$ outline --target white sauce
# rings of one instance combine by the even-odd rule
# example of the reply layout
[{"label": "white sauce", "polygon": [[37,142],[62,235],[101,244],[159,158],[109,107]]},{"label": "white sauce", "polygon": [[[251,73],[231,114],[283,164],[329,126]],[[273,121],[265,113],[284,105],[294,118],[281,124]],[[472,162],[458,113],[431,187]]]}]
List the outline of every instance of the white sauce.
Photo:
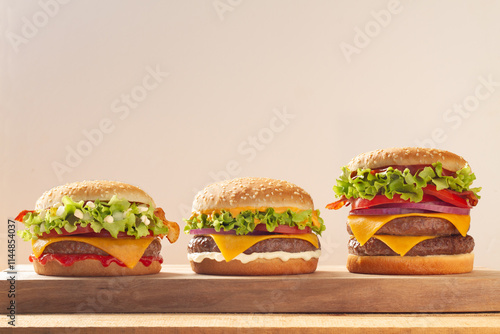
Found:
[{"label": "white sauce", "polygon": [[[286,261],[290,259],[302,259],[308,261],[313,258],[319,258],[322,250],[318,250],[314,251],[309,251],[296,253],[292,253],[280,251],[275,252],[257,253],[247,254],[241,253],[232,260],[238,260],[245,264],[251,261],[258,259],[281,259],[282,261]],[[215,260],[219,262],[223,262],[225,260],[222,254],[218,252],[203,252],[201,253],[188,253],[188,260],[198,263],[202,262],[204,259],[208,259]]]}]

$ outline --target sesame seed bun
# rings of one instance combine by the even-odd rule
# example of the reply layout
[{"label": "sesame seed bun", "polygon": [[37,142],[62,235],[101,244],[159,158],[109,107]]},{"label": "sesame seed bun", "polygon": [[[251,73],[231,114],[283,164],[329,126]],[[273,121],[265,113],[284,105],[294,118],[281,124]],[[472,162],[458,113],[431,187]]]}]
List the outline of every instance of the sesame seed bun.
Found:
[{"label": "sesame seed bun", "polygon": [[237,260],[232,260],[228,262],[220,262],[209,259],[205,259],[199,263],[192,261],[190,263],[193,271],[199,274],[247,276],[291,275],[296,274],[305,274],[312,273],[317,270],[318,258],[313,258],[309,260],[299,259],[291,259],[287,261],[283,261],[279,259],[257,259],[247,263],[243,263]]},{"label": "sesame seed bun", "polygon": [[394,148],[381,149],[361,154],[352,159],[347,166],[349,170],[353,171],[359,169],[368,168],[373,169],[383,167],[402,165],[429,165],[436,162],[441,162],[444,169],[455,172],[461,169],[467,165],[467,161],[462,157],[448,151],[432,148],[406,147],[392,147]]},{"label": "sesame seed bun", "polygon": [[93,201],[98,199],[102,201],[109,201],[115,195],[120,198],[124,198],[131,202],[135,202],[147,204],[156,207],[152,198],[145,192],[141,189],[135,186],[117,181],[98,180],[96,181],[86,181],[70,183],[52,188],[44,193],[37,201],[35,207],[36,210],[41,210],[49,208],[53,206],[57,203],[61,203],[63,196],[69,196],[72,200],[77,202],[82,200],[87,201]]},{"label": "sesame seed bun", "polygon": [[446,255],[422,256],[358,256],[351,254],[348,255],[347,268],[350,272],[356,273],[375,274],[406,275],[433,275],[452,274],[467,273],[473,271],[474,253],[466,253],[468,254]]},{"label": "sesame seed bun", "polygon": [[289,207],[296,208],[300,210],[314,210],[314,205],[311,196],[303,189],[287,181],[255,177],[247,177],[243,178],[238,178],[209,185],[197,194],[193,202],[192,211],[197,212],[208,213],[217,210],[238,208],[245,207],[259,208],[266,207]]}]

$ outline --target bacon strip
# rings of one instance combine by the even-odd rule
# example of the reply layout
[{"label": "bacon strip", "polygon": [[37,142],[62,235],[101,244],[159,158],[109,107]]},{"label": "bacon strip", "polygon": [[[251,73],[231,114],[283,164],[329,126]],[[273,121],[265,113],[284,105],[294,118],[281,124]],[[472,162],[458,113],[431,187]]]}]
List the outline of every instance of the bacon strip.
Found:
[{"label": "bacon strip", "polygon": [[342,196],[339,200],[334,202],[327,205],[326,208],[332,210],[337,210],[341,208],[345,205],[346,206],[348,206],[350,202],[349,201],[345,196]]},{"label": "bacon strip", "polygon": [[23,222],[23,219],[26,214],[30,212],[34,212],[34,210],[23,210],[23,211],[19,213],[15,219],[16,221]]},{"label": "bacon strip", "polygon": [[173,243],[178,239],[180,231],[178,224],[174,222],[168,221],[165,217],[165,213],[163,209],[161,208],[156,208],[154,212],[155,216],[156,216],[162,220],[163,222],[169,229],[167,236],[167,240],[168,239],[170,243]]}]

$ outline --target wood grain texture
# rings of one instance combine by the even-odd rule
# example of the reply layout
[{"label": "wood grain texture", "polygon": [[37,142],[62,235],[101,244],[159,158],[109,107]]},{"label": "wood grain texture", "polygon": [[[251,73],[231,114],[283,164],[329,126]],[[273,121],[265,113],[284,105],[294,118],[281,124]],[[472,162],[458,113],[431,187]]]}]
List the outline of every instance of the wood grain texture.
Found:
[{"label": "wood grain texture", "polygon": [[[15,333],[25,332],[34,333],[102,333],[106,334],[123,333],[163,333],[167,332],[184,333],[329,333],[432,333],[456,334],[465,333],[498,333],[500,329],[500,314],[460,314],[456,315],[442,314],[389,315],[359,314],[354,315],[338,314],[313,314],[309,315],[301,314],[149,314],[86,314],[18,315]],[[0,333],[9,332],[9,327],[4,324],[0,324]]]},{"label": "wood grain texture", "polygon": [[[165,265],[159,274],[150,276],[74,278],[40,276],[33,272],[30,266],[18,266],[16,285],[16,314],[61,313],[158,313],[178,312],[183,313],[416,313],[484,312],[500,312],[500,272],[479,268],[468,274],[432,276],[399,276],[352,274],[346,271],[344,267],[320,266],[314,274],[284,276],[250,277],[195,275],[187,265]],[[0,275],[0,290],[8,291],[8,274],[3,271]],[[6,313],[7,294],[3,293],[0,297],[2,313]]]}]

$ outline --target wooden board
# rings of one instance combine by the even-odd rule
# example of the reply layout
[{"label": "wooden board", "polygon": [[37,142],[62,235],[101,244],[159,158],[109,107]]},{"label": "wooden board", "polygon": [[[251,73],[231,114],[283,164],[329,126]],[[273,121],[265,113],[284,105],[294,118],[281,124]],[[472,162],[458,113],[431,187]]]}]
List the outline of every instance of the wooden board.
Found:
[{"label": "wooden board", "polygon": [[[146,276],[116,277],[72,278],[41,276],[34,273],[31,266],[18,266],[15,290],[16,314],[59,313],[111,313],[122,312],[145,313],[169,312],[192,313],[385,313],[500,312],[500,271],[477,268],[472,273],[456,275],[424,276],[398,276],[353,274],[346,271],[344,267],[320,266],[315,273],[306,275],[244,277],[200,275],[194,274],[188,265],[166,265],[160,274]],[[1,272],[0,277],[0,291],[9,291],[8,272]],[[2,313],[6,313],[6,307],[10,301],[5,292],[0,297]]]},{"label": "wooden board", "polygon": [[[342,314],[180,314],[153,314],[63,314],[41,315],[19,315],[16,320],[16,329],[10,328],[12,333],[19,333],[25,331],[31,333],[101,333],[105,334],[124,333],[201,333],[205,334],[210,333],[282,333],[286,334],[297,333],[355,333],[370,334],[391,333],[454,334],[487,333],[496,334],[500,332],[500,314],[401,314],[397,315],[359,314],[350,315]],[[0,332],[9,333],[9,325],[0,321]]]}]

